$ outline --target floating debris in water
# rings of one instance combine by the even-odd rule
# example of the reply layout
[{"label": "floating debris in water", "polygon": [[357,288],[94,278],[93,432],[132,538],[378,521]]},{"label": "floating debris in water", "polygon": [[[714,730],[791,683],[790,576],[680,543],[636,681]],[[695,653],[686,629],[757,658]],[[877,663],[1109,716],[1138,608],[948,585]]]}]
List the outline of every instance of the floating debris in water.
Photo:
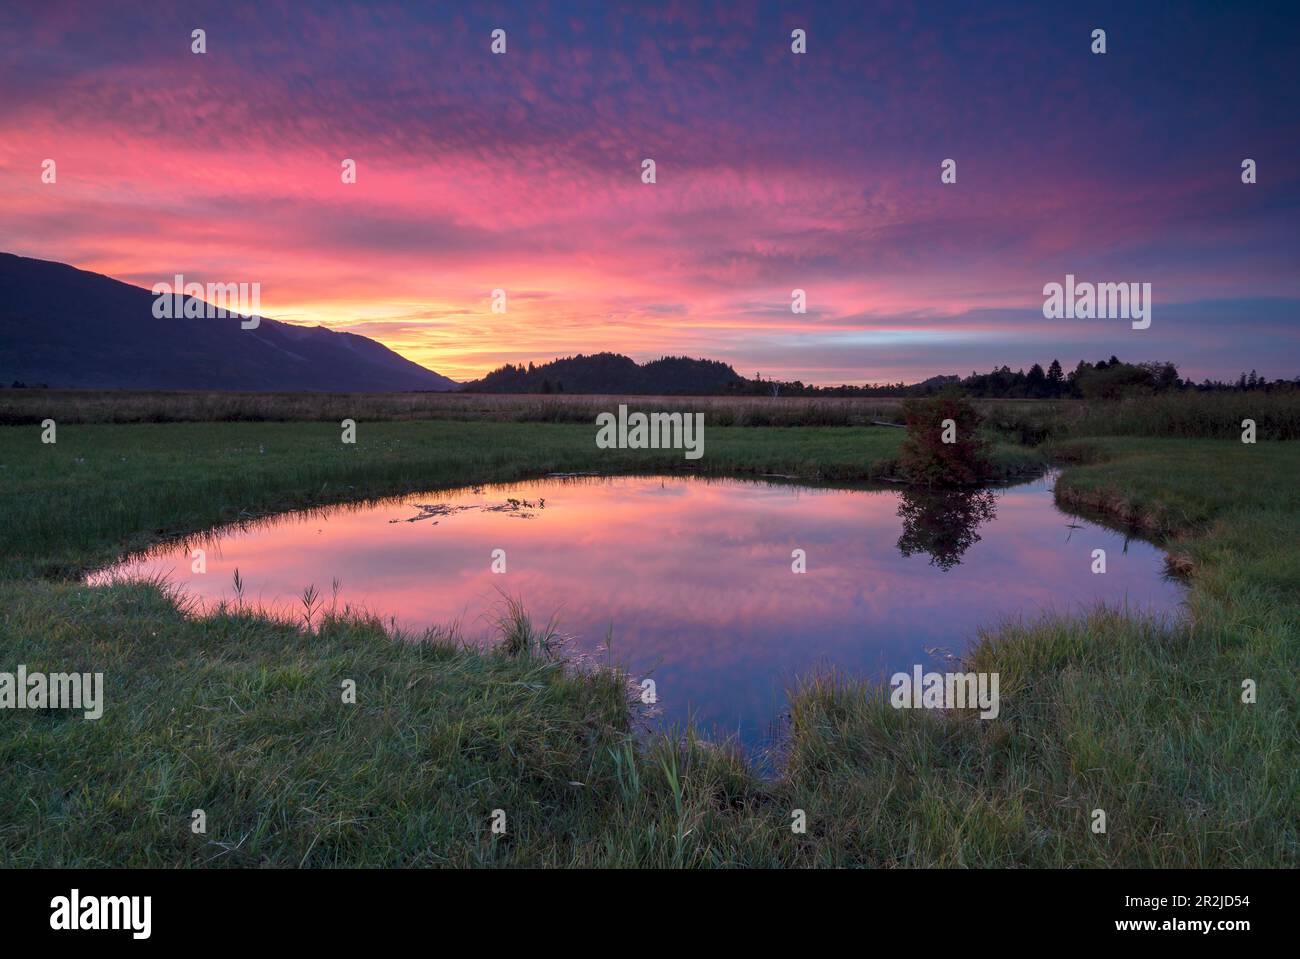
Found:
[{"label": "floating debris in water", "polygon": [[540,499],[536,502],[510,497],[502,504],[482,504],[456,505],[443,503],[435,504],[413,504],[418,511],[417,515],[403,519],[388,520],[390,524],[405,522],[411,523],[429,520],[432,525],[437,525],[437,518],[467,511],[498,512],[525,519],[535,517],[536,511],[545,509],[545,499]]}]

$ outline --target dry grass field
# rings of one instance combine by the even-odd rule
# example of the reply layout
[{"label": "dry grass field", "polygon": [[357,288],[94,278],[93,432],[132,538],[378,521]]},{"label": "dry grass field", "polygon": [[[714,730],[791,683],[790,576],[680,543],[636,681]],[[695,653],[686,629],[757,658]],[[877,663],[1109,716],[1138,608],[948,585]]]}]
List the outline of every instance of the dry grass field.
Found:
[{"label": "dry grass field", "polygon": [[[626,403],[631,409],[704,411],[711,426],[861,426],[876,420],[896,421],[901,398],[833,398],[741,396],[713,396],[482,394],[449,392],[357,393],[312,393],[0,389],[0,425],[33,425],[48,417],[62,423],[207,422],[236,421],[336,421],[346,418],[369,421],[442,419],[559,422],[592,422],[596,413]],[[1055,404],[1048,401],[1000,400],[986,402],[985,406],[1049,411]]]}]

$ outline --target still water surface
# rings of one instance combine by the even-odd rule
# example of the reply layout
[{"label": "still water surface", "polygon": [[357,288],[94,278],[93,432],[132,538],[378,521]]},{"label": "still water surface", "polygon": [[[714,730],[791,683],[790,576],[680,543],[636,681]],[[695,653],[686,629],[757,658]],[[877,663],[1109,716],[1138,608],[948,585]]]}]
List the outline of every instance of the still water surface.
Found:
[{"label": "still water surface", "polygon": [[[750,750],[768,742],[785,707],[785,692],[796,678],[827,666],[882,680],[894,672],[945,667],[945,655],[965,652],[979,627],[1048,610],[1074,612],[1099,601],[1172,614],[1183,590],[1163,575],[1162,553],[1153,546],[1061,512],[1053,503],[1049,478],[1011,488],[974,494],[931,495],[893,490],[830,489],[743,480],[643,477],[559,478],[414,495],[383,501],[285,515],[134,557],[91,578],[97,582],[116,575],[166,575],[206,605],[234,597],[233,574],[238,569],[246,602],[299,614],[302,589],[313,584],[329,600],[332,580],[339,580],[338,603],[364,607],[411,630],[457,622],[466,640],[487,642],[505,589],[541,624],[556,613],[570,654],[595,654],[604,662],[607,630],[613,627],[613,658],[637,678],[654,678],[659,699],[654,721],[663,725],[690,719],[714,735],[735,734]],[[191,549],[206,549],[206,574],[191,572]],[[1092,574],[1093,549],[1106,550],[1107,573]],[[494,550],[505,550],[506,573],[492,572]],[[795,549],[806,555],[806,574],[791,572]]]}]

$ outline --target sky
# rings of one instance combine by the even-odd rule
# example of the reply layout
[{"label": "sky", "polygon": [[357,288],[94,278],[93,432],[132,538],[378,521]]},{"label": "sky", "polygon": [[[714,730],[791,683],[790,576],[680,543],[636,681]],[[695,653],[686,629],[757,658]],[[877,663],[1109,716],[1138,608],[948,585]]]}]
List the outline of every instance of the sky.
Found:
[{"label": "sky", "polygon": [[[1196,380],[1254,369],[1271,378],[1300,376],[1300,10],[1295,4],[813,3],[379,3],[375,4],[6,2],[0,6],[0,251],[64,262],[146,287],[179,273],[196,282],[259,282],[264,316],[364,334],[455,380],[473,379],[500,365],[611,349],[642,361],[673,354],[724,360],[743,374],[824,384],[916,381],[932,375],[1106,358],[1174,362]],[[1081,281],[1151,283],[1151,327],[1136,331],[1126,319],[1045,319],[1043,287],[1069,274]],[[792,290],[806,291],[807,313],[791,312]],[[792,30],[805,30],[807,53],[792,53]],[[1257,183],[1241,182],[1245,158],[1256,161]],[[956,183],[940,182],[944,160],[956,161]],[[194,28],[206,31],[206,53],[192,53]],[[42,183],[43,160],[56,160],[56,182]],[[1092,53],[1095,28],[1106,30],[1106,53]],[[343,183],[343,160],[356,161],[356,183]],[[506,53],[490,51],[496,28],[505,31]],[[505,290],[505,313],[491,311],[494,289]],[[644,159],[655,160],[655,183],[642,182]]]}]

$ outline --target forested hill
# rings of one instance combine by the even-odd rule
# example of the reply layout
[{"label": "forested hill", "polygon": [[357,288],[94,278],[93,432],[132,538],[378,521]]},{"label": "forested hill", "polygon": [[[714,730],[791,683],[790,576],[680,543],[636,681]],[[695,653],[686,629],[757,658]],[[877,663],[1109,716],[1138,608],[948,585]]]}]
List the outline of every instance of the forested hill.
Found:
[{"label": "forested hill", "polygon": [[552,393],[669,394],[707,395],[734,391],[743,381],[730,365],[721,362],[680,357],[666,357],[640,365],[627,356],[612,352],[561,358],[539,365],[505,365],[477,381],[465,384],[464,390],[476,392],[518,393]]}]

